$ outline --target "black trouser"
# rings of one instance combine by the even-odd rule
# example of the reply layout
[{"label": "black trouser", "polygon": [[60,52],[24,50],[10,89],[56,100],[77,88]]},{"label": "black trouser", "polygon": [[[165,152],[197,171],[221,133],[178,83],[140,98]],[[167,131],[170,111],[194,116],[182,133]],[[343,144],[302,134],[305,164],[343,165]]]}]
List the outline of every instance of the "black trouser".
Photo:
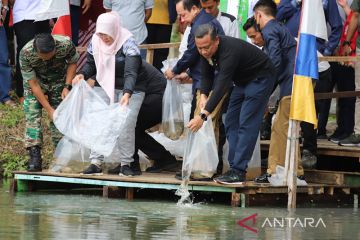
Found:
[{"label": "black trouser", "polygon": [[70,5],[71,26],[71,27],[72,39],[72,41],[76,47],[77,45],[78,47],[79,33],[79,21],[81,10],[80,6],[72,5]]},{"label": "black trouser", "polygon": [[[354,121],[355,105],[356,97],[350,98],[339,98],[337,102],[337,111],[336,115],[337,123],[337,133],[342,134],[349,135],[353,133],[354,129]],[[338,91],[355,91],[355,73],[354,68],[340,65],[339,63],[331,63],[332,74],[332,78],[335,86],[335,83]],[[326,108],[328,113],[330,109],[330,101],[328,100]]]},{"label": "black trouser", "polygon": [[35,35],[41,33],[50,33],[51,31],[48,20],[43,21],[35,22],[32,20],[24,20],[22,21],[14,24],[14,28],[16,37],[17,44],[16,63],[16,71],[15,75],[16,87],[16,93],[19,97],[23,97],[23,78],[22,78],[20,66],[19,61],[19,55],[20,51],[24,46],[27,43],[34,38]]},{"label": "black trouser", "polygon": [[[301,122],[300,126],[302,130],[304,140],[303,143],[303,149],[309,150],[312,154],[317,155],[317,131],[314,127],[314,125],[306,122]],[[332,92],[333,86],[331,75],[331,70],[330,68],[327,70],[319,73],[319,79],[316,84],[314,91],[316,93],[321,93]],[[326,127],[328,116],[327,101],[330,101],[327,99],[319,100],[315,101],[316,109],[319,117],[318,120],[318,126],[319,132],[323,131]]]},{"label": "black trouser", "polygon": [[163,94],[150,94],[146,95],[139,112],[135,132],[135,149],[134,160],[137,161],[139,160],[138,150],[140,150],[144,153],[151,159],[155,161],[163,161],[175,159],[170,152],[166,150],[163,146],[147,133],[146,130],[162,122],[162,102]]},{"label": "black trouser", "polygon": [[[148,35],[146,42],[147,44],[164,43],[169,43],[171,37],[172,25],[156,24],[145,24],[147,25]],[[162,62],[167,59],[169,51],[168,47],[163,49],[157,49],[154,51],[153,66],[160,70],[163,66]]]}]

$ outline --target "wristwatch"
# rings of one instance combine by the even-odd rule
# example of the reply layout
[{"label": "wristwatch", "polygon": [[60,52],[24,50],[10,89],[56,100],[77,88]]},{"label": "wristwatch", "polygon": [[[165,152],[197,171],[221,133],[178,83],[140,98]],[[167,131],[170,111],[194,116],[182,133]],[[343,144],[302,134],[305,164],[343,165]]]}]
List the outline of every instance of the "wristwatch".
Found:
[{"label": "wristwatch", "polygon": [[204,121],[207,121],[207,117],[205,113],[201,113],[199,114],[200,118]]},{"label": "wristwatch", "polygon": [[64,87],[65,88],[69,90],[70,92],[72,88],[72,86],[73,85],[69,84],[66,83]]}]

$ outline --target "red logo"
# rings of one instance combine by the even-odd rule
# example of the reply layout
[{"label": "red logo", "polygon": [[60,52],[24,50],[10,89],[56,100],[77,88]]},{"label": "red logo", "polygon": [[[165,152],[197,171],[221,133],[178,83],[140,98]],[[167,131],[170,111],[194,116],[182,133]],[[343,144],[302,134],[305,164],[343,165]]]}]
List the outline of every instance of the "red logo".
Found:
[{"label": "red logo", "polygon": [[245,225],[245,222],[251,220],[252,220],[252,226],[256,224],[256,221],[257,213],[254,214],[241,220],[237,221],[237,224],[246,229],[255,233],[259,232],[258,231],[258,230],[247,225]]}]

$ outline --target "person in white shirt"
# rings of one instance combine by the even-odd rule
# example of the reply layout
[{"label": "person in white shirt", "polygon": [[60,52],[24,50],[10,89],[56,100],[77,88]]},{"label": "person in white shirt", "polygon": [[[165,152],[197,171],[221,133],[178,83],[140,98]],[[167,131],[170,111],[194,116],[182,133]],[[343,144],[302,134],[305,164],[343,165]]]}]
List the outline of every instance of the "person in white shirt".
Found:
[{"label": "person in white shirt", "polygon": [[[138,45],[146,43],[146,39],[148,35],[148,32],[146,27],[146,23],[152,15],[152,9],[154,6],[154,0],[103,0],[103,5],[106,11],[114,11],[119,14],[122,26],[127,29],[133,34],[136,41]],[[142,48],[141,52],[141,56],[144,60],[146,56],[146,50]]]},{"label": "person in white shirt", "polygon": [[209,14],[215,17],[220,23],[224,31],[226,36],[230,36],[232,37],[239,38],[239,24],[237,20],[233,15],[226,13],[222,12],[219,10],[220,0],[200,0],[202,8]]},{"label": "person in white shirt", "polygon": [[33,39],[36,34],[43,33],[51,33],[50,25],[49,24],[49,20],[39,21],[34,21],[38,12],[41,0],[15,0],[13,8],[13,20],[17,46],[16,61],[16,71],[15,75],[16,87],[16,93],[20,99],[21,103],[23,100],[23,80],[20,67],[19,60],[19,55],[20,51],[26,43]]}]

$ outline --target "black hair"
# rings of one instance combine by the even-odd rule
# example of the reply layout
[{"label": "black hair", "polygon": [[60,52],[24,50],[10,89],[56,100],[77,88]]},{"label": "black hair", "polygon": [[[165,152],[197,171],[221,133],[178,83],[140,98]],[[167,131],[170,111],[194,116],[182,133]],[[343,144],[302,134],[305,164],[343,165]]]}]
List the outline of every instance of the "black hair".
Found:
[{"label": "black hair", "polygon": [[252,17],[248,18],[244,25],[243,26],[243,30],[246,31],[250,28],[253,27],[254,27],[255,30],[259,32],[258,26],[254,17],[253,15]]},{"label": "black hair", "polygon": [[272,0],[259,0],[255,5],[253,9],[254,12],[259,9],[259,10],[263,11],[266,15],[269,15],[273,17],[276,17],[277,10],[277,6],[275,2]]},{"label": "black hair", "polygon": [[36,35],[33,42],[33,46],[36,51],[36,52],[43,53],[48,53],[52,52],[55,48],[55,41],[53,37],[50,33],[41,33]]},{"label": "black hair", "polygon": [[195,31],[195,38],[202,38],[207,35],[209,34],[211,40],[215,40],[217,35],[217,34],[213,26],[213,25],[207,23],[198,26]]},{"label": "black hair", "polygon": [[201,8],[200,0],[176,0],[176,4],[180,2],[184,3],[183,4],[184,9],[188,11],[191,11],[191,8],[194,6],[198,7],[196,8]]}]

